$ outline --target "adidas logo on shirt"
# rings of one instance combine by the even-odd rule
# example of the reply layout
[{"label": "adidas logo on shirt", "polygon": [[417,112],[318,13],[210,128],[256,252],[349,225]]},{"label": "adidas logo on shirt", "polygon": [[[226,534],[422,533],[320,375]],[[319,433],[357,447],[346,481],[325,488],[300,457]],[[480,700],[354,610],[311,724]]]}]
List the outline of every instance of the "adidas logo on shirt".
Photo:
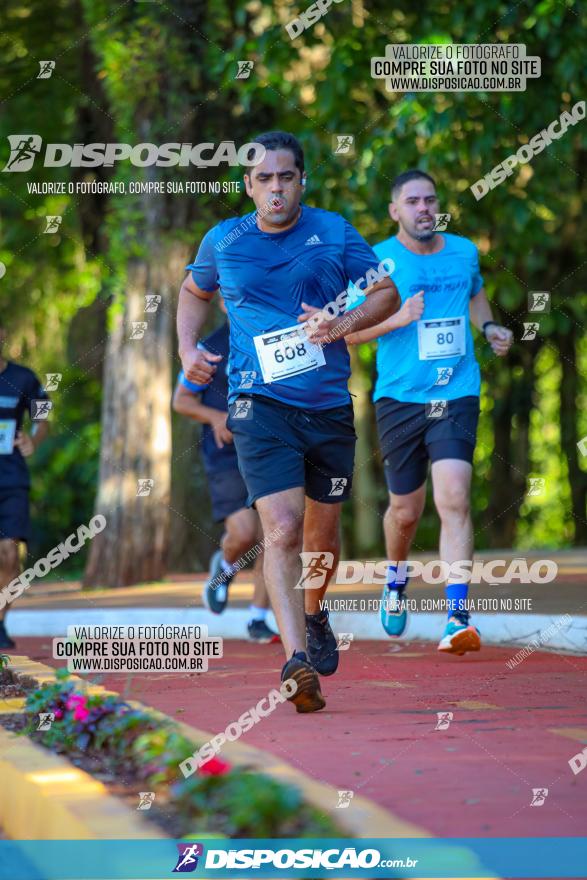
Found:
[{"label": "adidas logo on shirt", "polygon": [[318,235],[313,235],[304,243],[307,245],[313,245],[317,244],[322,243]]}]

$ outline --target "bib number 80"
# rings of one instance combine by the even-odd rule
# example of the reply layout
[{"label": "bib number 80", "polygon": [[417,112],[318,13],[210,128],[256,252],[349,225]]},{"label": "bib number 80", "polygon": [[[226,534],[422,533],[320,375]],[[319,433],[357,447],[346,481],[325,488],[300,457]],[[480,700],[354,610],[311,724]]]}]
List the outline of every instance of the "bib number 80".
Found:
[{"label": "bib number 80", "polygon": [[274,353],[275,361],[280,364],[286,360],[293,360],[296,356],[303,357],[306,353],[305,343],[302,342],[295,345],[295,351],[292,345],[286,345],[283,350],[276,350]]},{"label": "bib number 80", "polygon": [[436,340],[438,345],[451,344],[454,342],[454,334],[450,331],[446,333],[437,333]]}]

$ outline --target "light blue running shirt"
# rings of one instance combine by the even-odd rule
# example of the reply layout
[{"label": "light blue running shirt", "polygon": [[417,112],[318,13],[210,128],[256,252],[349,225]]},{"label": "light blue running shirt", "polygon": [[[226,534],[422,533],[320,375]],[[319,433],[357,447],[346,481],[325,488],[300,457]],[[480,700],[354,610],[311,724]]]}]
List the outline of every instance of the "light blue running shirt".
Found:
[{"label": "light blue running shirt", "polygon": [[[391,276],[399,291],[402,302],[423,290],[425,307],[421,320],[389,332],[377,340],[377,377],[373,399],[392,398],[403,402],[426,403],[433,399],[451,400],[466,396],[478,396],[480,392],[480,371],[475,356],[469,314],[469,300],[483,288],[476,245],[466,238],[441,232],[445,245],[440,252],[429,255],[418,255],[411,252],[394,236],[374,246],[374,250],[379,259],[390,258],[396,263]],[[366,299],[354,289],[349,300],[349,308],[354,308]]]}]

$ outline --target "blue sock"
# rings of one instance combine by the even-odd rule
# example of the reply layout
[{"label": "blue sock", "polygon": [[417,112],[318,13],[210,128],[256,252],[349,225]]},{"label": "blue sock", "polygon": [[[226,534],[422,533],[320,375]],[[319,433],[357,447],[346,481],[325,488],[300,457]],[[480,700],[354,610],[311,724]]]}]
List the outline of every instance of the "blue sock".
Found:
[{"label": "blue sock", "polygon": [[468,593],[468,584],[450,584],[445,587],[446,597],[449,603],[448,612],[448,618],[456,611],[465,611],[465,603]]},{"label": "blue sock", "polygon": [[397,566],[392,564],[388,564],[386,584],[389,590],[402,591],[406,588],[409,579],[400,573],[399,579],[397,573]]}]

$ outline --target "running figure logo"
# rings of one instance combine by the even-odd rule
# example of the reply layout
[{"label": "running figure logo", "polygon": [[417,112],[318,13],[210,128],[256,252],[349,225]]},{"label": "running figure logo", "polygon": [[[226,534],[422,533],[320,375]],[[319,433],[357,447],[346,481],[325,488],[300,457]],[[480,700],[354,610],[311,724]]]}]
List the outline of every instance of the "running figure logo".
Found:
[{"label": "running figure logo", "polygon": [[337,633],[338,640],[337,649],[340,651],[349,650],[351,641],[354,639],[354,633]]},{"label": "running figure logo", "polygon": [[238,399],[235,401],[232,416],[235,419],[248,419],[252,418],[252,407],[253,401],[250,399],[244,398],[246,399]]},{"label": "running figure logo", "polygon": [[11,154],[3,170],[5,172],[21,172],[30,170],[33,165],[36,156],[40,151],[42,143],[42,138],[38,135],[24,135],[9,135],[8,138],[11,150]]},{"label": "running figure logo", "polygon": [[50,391],[57,390],[62,377],[62,373],[50,373],[46,375],[46,379],[45,390]]},{"label": "running figure logo", "polygon": [[41,420],[48,420],[49,414],[53,407],[53,403],[50,401],[42,399],[32,399],[31,419],[34,421]]},{"label": "running figure logo", "polygon": [[354,136],[347,134],[335,134],[333,138],[332,148],[335,155],[354,155]]},{"label": "running figure logo", "polygon": [[442,232],[446,230],[450,221],[451,217],[451,213],[443,213],[439,214],[434,214],[435,220],[432,231],[437,232]]},{"label": "running figure logo", "polygon": [[448,400],[432,400],[426,404],[426,418],[446,419],[448,415]]},{"label": "running figure logo", "polygon": [[139,803],[136,809],[142,811],[150,809],[153,803],[156,796],[154,792],[139,792]]},{"label": "running figure logo", "polygon": [[544,490],[545,486],[545,478],[531,477],[529,479],[529,485],[527,493],[528,497],[541,495]]},{"label": "running figure logo", "polygon": [[36,731],[46,731],[50,729],[53,721],[55,720],[55,714],[51,712],[52,713],[39,713],[39,723]]},{"label": "running figure logo", "polygon": [[194,844],[181,843],[177,845],[179,853],[176,865],[172,872],[193,872],[197,866],[198,862],[198,858],[202,856],[204,851],[203,845],[198,843]]},{"label": "running figure logo", "polygon": [[245,370],[240,372],[241,380],[239,386],[239,388],[244,390],[249,389],[253,386],[254,380],[256,379],[257,375],[256,371],[252,370]]},{"label": "running figure logo", "polygon": [[40,79],[47,79],[51,78],[52,73],[55,68],[56,61],[52,60],[39,61],[40,69],[37,78]]},{"label": "running figure logo", "polygon": [[346,486],[348,482],[348,478],[344,477],[338,478],[331,478],[331,488],[329,492],[329,496],[338,496],[342,495]]},{"label": "running figure logo", "polygon": [[545,788],[533,788],[532,791],[532,798],[530,806],[542,806],[544,803],[548,795],[549,789]]},{"label": "running figure logo", "polygon": [[550,312],[550,292],[542,291],[530,291],[528,294],[528,310],[531,312]]},{"label": "running figure logo", "polygon": [[447,385],[453,373],[453,367],[437,367],[437,378],[434,384],[438,386],[443,385]]},{"label": "running figure logo", "polygon": [[351,790],[338,790],[338,803],[336,804],[336,808],[348,808],[353,797],[355,793]]},{"label": "running figure logo", "polygon": [[235,78],[240,79],[248,79],[253,69],[254,65],[254,61],[246,61],[237,61],[238,68],[236,73]]},{"label": "running figure logo", "polygon": [[537,334],[539,327],[539,322],[533,322],[529,323],[523,322],[524,331],[522,337],[522,341],[530,341],[534,340]]},{"label": "running figure logo", "polygon": [[136,497],[140,497],[149,496],[154,485],[154,480],[149,478],[145,479],[138,479],[138,486],[137,490]]},{"label": "running figure logo", "polygon": [[453,712],[437,712],[437,722],[436,726],[433,730],[445,730],[449,728],[450,724],[453,719]]},{"label": "running figure logo", "polygon": [[329,552],[301,552],[300,556],[302,564],[302,574],[298,582],[294,589],[318,589],[324,585],[327,575],[332,569],[334,561],[333,553]]},{"label": "running figure logo", "polygon": [[156,312],[160,303],[162,298],[161,295],[155,294],[146,294],[145,297],[145,307],[144,311],[150,313]]},{"label": "running figure logo", "polygon": [[52,233],[58,231],[62,221],[62,216],[58,215],[50,215],[46,217],[46,226],[43,233]]},{"label": "running figure logo", "polygon": [[133,321],[131,324],[131,332],[129,338],[131,340],[142,339],[148,326],[147,322],[142,322]]},{"label": "running figure logo", "polygon": [[579,451],[583,457],[587,455],[587,435],[581,439],[577,444],[577,447]]}]

